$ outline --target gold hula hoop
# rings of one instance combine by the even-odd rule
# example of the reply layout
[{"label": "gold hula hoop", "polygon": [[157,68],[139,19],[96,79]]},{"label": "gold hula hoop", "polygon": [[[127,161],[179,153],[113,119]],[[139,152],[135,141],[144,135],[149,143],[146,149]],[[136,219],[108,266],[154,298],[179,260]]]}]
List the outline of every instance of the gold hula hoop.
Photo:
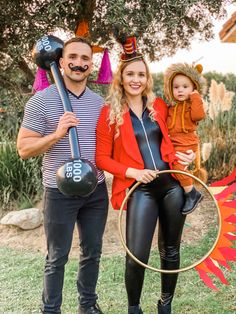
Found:
[{"label": "gold hula hoop", "polygon": [[122,231],[122,216],[124,208],[125,205],[128,199],[133,192],[141,183],[142,182],[137,182],[129,191],[123,201],[120,210],[118,223],[118,227],[120,239],[123,246],[127,254],[135,261],[142,266],[150,270],[157,272],[170,274],[173,273],[178,273],[182,272],[187,271],[195,267],[204,261],[212,252],[216,246],[220,236],[221,232],[222,225],[222,221],[219,207],[217,202],[212,193],[205,183],[198,178],[191,174],[183,171],[177,170],[162,170],[164,171],[159,171],[157,174],[158,176],[162,174],[171,173],[181,174],[186,175],[199,182],[205,189],[208,192],[212,199],[214,203],[217,210],[218,218],[218,226],[219,224],[218,233],[216,239],[213,245],[209,251],[200,259],[194,263],[186,267],[172,270],[168,270],[156,268],[148,265],[144,263],[138,259],[134,256],[126,245]]}]

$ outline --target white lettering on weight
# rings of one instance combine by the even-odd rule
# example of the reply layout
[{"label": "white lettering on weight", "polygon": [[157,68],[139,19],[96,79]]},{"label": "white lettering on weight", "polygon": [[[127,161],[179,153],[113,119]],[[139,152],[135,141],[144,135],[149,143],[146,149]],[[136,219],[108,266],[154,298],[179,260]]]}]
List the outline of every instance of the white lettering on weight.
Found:
[{"label": "white lettering on weight", "polygon": [[68,162],[66,165],[66,177],[68,178],[72,178],[74,182],[80,182],[82,178],[81,174],[82,172],[81,167],[82,169],[82,162],[79,158],[78,160],[74,160],[73,162]]}]

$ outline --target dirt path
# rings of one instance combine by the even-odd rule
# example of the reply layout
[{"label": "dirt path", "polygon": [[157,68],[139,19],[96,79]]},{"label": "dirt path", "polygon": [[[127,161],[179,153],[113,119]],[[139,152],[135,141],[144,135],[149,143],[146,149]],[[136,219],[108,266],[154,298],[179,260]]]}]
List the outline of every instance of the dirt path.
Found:
[{"label": "dirt path", "polygon": [[[41,252],[45,255],[46,250],[44,230],[42,226],[33,230],[24,231],[17,228],[0,225],[0,246],[5,246],[15,248],[30,250],[34,252]],[[216,215],[216,211],[208,195],[207,194],[204,200],[196,211],[187,217],[183,235],[182,241],[186,243],[196,243],[197,241],[201,241],[201,237],[205,234],[215,219]],[[115,211],[110,207],[107,223],[104,236],[103,247],[103,255],[123,254],[124,250],[121,243],[118,231],[118,225],[119,211]],[[79,253],[78,238],[77,230],[75,230],[71,252],[71,256],[78,257]],[[111,178],[108,178],[107,181],[110,188]],[[123,214],[123,226],[125,223],[125,214]],[[41,208],[42,204],[39,204],[38,208]]]}]

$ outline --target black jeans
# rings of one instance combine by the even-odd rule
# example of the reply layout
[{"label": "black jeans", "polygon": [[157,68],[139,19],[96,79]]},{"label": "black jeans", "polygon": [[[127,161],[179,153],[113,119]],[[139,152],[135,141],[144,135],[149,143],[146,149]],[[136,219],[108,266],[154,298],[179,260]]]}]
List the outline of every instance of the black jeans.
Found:
[{"label": "black jeans", "polygon": [[93,305],[97,301],[96,287],[99,270],[99,265],[102,247],[102,239],[107,218],[108,208],[108,197],[107,188],[105,183],[101,183],[97,187],[93,194],[87,197],[67,197],[60,193],[58,189],[46,188],[44,198],[44,225],[47,242],[47,247],[48,253],[46,257],[44,276],[44,284],[42,298],[43,303],[42,308],[42,313],[61,313],[62,292],[64,277],[64,267],[68,260],[68,256],[71,248],[74,227],[76,222],[78,228],[80,243],[80,257],[77,284],[80,305],[86,307]]},{"label": "black jeans", "polygon": [[[157,179],[153,184],[141,185],[133,192],[128,201],[126,228],[126,236],[127,244],[130,250],[138,259],[147,264],[149,258],[153,236],[157,222],[159,221],[158,244],[162,269],[178,269],[180,260],[179,251],[183,226],[186,218],[181,213],[180,209],[182,208],[184,200],[183,195],[183,191],[179,184],[169,176],[164,176],[165,182]],[[143,285],[145,269],[127,255],[126,260],[125,280],[129,306],[139,305]],[[165,274],[161,273],[161,298],[164,303],[171,303],[177,282],[178,274]]]}]

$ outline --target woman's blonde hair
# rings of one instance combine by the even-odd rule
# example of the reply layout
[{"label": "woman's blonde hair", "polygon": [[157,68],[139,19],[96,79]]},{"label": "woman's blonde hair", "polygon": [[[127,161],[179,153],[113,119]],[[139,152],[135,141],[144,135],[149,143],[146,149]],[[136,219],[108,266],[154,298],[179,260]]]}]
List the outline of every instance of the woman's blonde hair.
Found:
[{"label": "woman's blonde hair", "polygon": [[122,75],[124,70],[127,66],[133,62],[139,61],[143,62],[146,68],[147,74],[147,82],[146,87],[141,95],[147,99],[146,106],[150,112],[151,118],[154,112],[153,106],[153,102],[155,98],[153,91],[153,80],[148,66],[145,60],[141,56],[140,59],[136,59],[129,61],[121,61],[114,75],[113,81],[112,81],[106,101],[107,105],[110,107],[109,118],[109,125],[116,123],[116,133],[115,137],[119,136],[119,126],[123,124],[123,114],[128,110],[127,103],[124,90],[122,83]]}]

